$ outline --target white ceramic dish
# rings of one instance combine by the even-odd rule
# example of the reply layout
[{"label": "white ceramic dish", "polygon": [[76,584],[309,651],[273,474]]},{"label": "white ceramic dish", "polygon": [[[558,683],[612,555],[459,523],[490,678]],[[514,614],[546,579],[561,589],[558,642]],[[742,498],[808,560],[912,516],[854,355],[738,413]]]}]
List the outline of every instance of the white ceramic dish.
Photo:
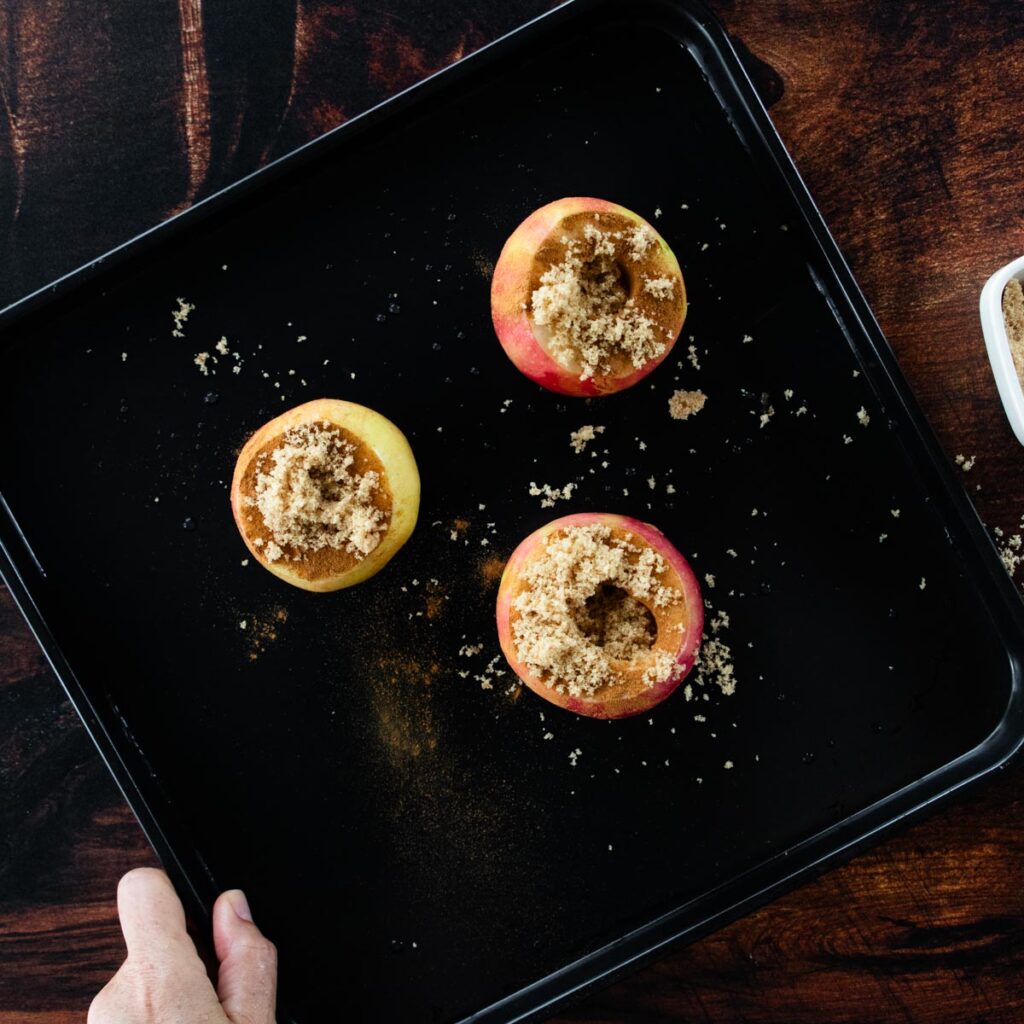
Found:
[{"label": "white ceramic dish", "polygon": [[1024,445],[1024,392],[1014,366],[1002,311],[1002,297],[1006,284],[1013,278],[1024,280],[1024,256],[1004,266],[990,277],[982,289],[980,301],[980,316],[989,359],[1005,412],[1012,428],[1019,441]]}]

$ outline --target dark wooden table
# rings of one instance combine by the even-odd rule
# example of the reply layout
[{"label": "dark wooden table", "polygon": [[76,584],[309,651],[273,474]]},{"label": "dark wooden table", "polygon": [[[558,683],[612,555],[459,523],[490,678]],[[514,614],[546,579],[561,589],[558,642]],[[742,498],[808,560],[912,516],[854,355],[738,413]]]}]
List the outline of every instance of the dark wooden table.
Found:
[{"label": "dark wooden table", "polygon": [[[0,8],[0,301],[10,301],[545,9],[547,0],[353,0],[147,0],[10,0]],[[1013,528],[1024,511],[1024,458],[1002,414],[985,356],[977,315],[978,292],[989,272],[1024,251],[1024,5],[1017,0],[720,0],[712,5],[747,48],[766,101],[947,451],[978,457],[967,479],[982,518],[992,527]],[[562,1022],[900,1022],[957,1024],[1024,1021],[1024,770],[1018,764],[929,820],[777,902],[562,1013]],[[120,873],[155,859],[5,592],[0,595],[0,1024],[83,1022],[87,1004],[123,956],[113,897]]]}]

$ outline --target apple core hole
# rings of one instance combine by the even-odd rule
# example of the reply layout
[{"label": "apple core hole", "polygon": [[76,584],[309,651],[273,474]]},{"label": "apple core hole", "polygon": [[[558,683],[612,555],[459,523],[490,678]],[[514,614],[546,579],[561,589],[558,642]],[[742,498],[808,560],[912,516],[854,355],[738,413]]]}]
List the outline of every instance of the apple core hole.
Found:
[{"label": "apple core hole", "polygon": [[579,272],[580,289],[589,316],[608,315],[618,313],[625,305],[631,294],[631,276],[628,268],[621,262],[603,256],[584,262]]},{"label": "apple core hole", "polygon": [[577,625],[585,637],[611,657],[620,660],[630,660],[647,651],[656,643],[658,632],[657,621],[648,607],[623,589],[612,584],[604,583],[588,598],[575,616]]}]

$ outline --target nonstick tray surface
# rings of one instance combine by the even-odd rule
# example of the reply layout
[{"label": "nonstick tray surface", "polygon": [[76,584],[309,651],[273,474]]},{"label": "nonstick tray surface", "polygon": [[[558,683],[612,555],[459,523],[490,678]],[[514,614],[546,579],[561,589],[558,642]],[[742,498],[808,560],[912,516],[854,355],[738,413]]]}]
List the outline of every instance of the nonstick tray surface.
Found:
[{"label": "nonstick tray surface", "polygon": [[[280,947],[287,1013],[297,1021],[511,1021],[534,1013],[678,939],[706,931],[1001,763],[1020,745],[1021,606],[954,473],[942,456],[722,30],[695,4],[577,3],[546,17],[5,315],[1,462],[3,574],[193,912],[204,913],[219,888],[245,887],[259,922]],[[518,689],[499,654],[492,614],[500,565],[523,536],[554,516],[585,509],[630,513],[656,523],[695,564],[712,617],[725,611],[738,688],[729,698],[712,686],[675,695],[647,716],[611,723],[575,718]],[[609,197],[648,216],[678,253],[692,304],[676,354],[639,387],[599,401],[569,400],[541,390],[514,370],[492,335],[488,277],[505,238],[534,207],[566,194]],[[250,561],[230,517],[227,489],[236,452],[256,426],[294,404],[327,395],[380,409],[408,434],[423,474],[421,521],[411,541],[383,572],[357,588],[323,596],[293,590]],[[706,410],[685,423],[669,419],[667,399],[679,387],[705,390]],[[205,377],[192,360],[224,336],[231,352]],[[587,423],[607,428],[586,454],[572,452],[568,435]],[[571,497],[545,509],[529,487],[572,483]],[[179,297],[195,307],[173,337]]]}]

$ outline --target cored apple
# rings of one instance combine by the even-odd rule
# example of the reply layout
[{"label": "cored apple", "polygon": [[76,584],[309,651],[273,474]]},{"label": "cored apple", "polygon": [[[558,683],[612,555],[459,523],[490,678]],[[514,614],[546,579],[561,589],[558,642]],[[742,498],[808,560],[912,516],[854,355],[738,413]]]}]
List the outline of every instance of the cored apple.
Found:
[{"label": "cored apple", "polygon": [[252,556],[268,570],[294,586],[313,591],[332,591],[357,584],[378,572],[401,548],[415,528],[419,508],[420,482],[416,462],[405,436],[390,420],[366,406],[335,399],[319,399],[293,408],[258,429],[242,448],[236,463],[231,488],[231,504],[235,522]]},{"label": "cored apple", "polygon": [[547,701],[578,714],[598,718],[619,718],[643,713],[668,697],[692,669],[702,639],[703,604],[699,583],[685,558],[656,527],[633,518],[607,513],[580,513],[556,519],[529,535],[514,551],[503,572],[497,599],[498,639],[509,665],[525,685]]},{"label": "cored apple", "polygon": [[493,326],[506,353],[524,374],[551,391],[574,396],[599,396],[623,390],[639,382],[669,355],[681,331],[687,308],[685,288],[678,261],[664,239],[644,218],[620,205],[597,198],[573,197],[550,202],[527,217],[506,241],[493,273],[491,295]]}]

